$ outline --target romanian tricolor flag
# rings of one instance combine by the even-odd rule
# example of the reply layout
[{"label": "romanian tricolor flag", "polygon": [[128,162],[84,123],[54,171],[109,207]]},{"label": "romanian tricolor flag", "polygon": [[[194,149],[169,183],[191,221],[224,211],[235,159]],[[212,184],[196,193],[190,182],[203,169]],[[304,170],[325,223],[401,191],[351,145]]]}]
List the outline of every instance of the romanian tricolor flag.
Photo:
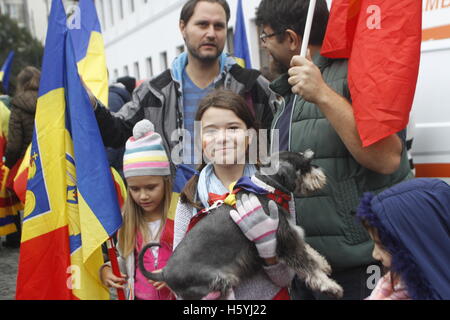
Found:
[{"label": "romanian tricolor flag", "polygon": [[[13,189],[17,197],[21,202],[23,204],[25,204],[25,200],[27,187],[28,175],[28,169],[30,161],[30,157],[31,143],[17,169],[13,178]],[[112,167],[110,167],[111,171],[114,181],[120,207],[122,207],[126,199],[127,191],[123,180],[119,173]]]},{"label": "romanian tricolor flag", "polygon": [[109,299],[109,292],[100,282],[98,272],[103,260],[101,246],[120,226],[122,221],[117,200],[117,196],[97,123],[87,94],[81,83],[77,68],[72,39],[66,24],[66,14],[61,0],[53,0],[49,21],[35,121],[35,129],[32,142],[29,171],[19,264],[16,295],[16,299]]},{"label": "romanian tricolor flag", "polygon": [[198,174],[198,172],[186,165],[181,164],[176,167],[176,173],[175,178],[173,182],[171,203],[165,228],[160,239],[165,241],[170,244],[173,244],[174,223],[176,210],[179,198],[182,191],[186,184],[194,175]]},{"label": "romanian tricolor flag", "polygon": [[[106,106],[108,102],[108,79],[105,54],[99,21],[93,0],[81,0],[71,19],[71,23],[68,23],[75,50],[75,54],[78,65],[78,72],[89,88],[100,101]],[[26,190],[26,184],[28,177],[28,164],[30,163],[29,150],[24,156],[22,164],[18,170],[14,180],[14,189],[20,200],[24,203]],[[118,192],[119,202],[122,204],[126,196],[123,179],[111,169]]]},{"label": "romanian tricolor flag", "polygon": [[245,21],[242,6],[242,1],[238,0],[237,13],[235,25],[234,42],[234,55],[239,65],[244,68],[251,68],[251,61],[248,44],[245,26]]},{"label": "romanian tricolor flag", "polygon": [[8,55],[8,56],[0,70],[0,82],[2,82],[3,87],[7,93],[9,89],[9,80],[12,63],[14,56],[14,51],[11,51]]},{"label": "romanian tricolor flag", "polygon": [[23,210],[23,206],[19,200],[14,193],[7,189],[7,182],[9,171],[7,167],[2,164],[0,177],[1,175],[0,200],[0,236],[4,236],[16,232],[17,230],[14,220],[14,216],[17,215],[19,210]]},{"label": "romanian tricolor flag", "polygon": [[79,73],[82,76],[83,80],[95,96],[106,106],[108,106],[108,77],[103,39],[100,25],[96,10],[95,5],[93,0],[80,0],[78,10],[75,11],[73,19],[75,23],[69,25],[69,31],[73,40],[75,50],[75,54]]},{"label": "romanian tricolor flag", "polygon": [[348,80],[354,114],[359,134],[365,147],[402,130],[407,126],[414,96],[418,74],[420,58],[420,51],[422,36],[422,1],[414,0],[391,1],[379,0],[333,0],[326,34],[323,44],[321,54],[331,58],[349,58]]},{"label": "romanian tricolor flag", "polygon": [[[0,237],[17,231],[13,216],[17,214],[18,210],[22,210],[22,207],[15,196],[6,188],[9,173],[9,169],[0,161],[0,233]],[[0,100],[0,160],[3,159],[4,154],[6,147],[8,132],[8,127],[10,112],[4,103]]]}]

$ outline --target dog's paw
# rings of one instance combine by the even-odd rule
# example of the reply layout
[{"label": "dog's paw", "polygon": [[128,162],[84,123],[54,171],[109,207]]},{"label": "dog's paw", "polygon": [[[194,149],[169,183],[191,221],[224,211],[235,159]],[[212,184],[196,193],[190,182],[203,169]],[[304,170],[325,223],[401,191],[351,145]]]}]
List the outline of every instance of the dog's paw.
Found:
[{"label": "dog's paw", "polygon": [[343,297],[343,288],[333,280],[329,279],[330,280],[323,284],[320,290],[322,292],[335,298],[340,299]]},{"label": "dog's paw", "polygon": [[308,277],[305,278],[306,285],[314,291],[318,291],[336,298],[342,298],[343,294],[343,288],[333,280],[317,269],[316,272]]},{"label": "dog's paw", "polygon": [[305,242],[305,248],[308,255],[317,263],[320,270],[321,270],[328,275],[331,275],[332,270],[331,267],[326,259],[314,249],[309,245]]},{"label": "dog's paw", "polygon": [[233,274],[232,273],[222,272],[217,272],[211,284],[210,285],[210,292],[219,292],[221,293],[221,297],[224,297],[228,296],[229,292],[233,287],[237,286],[239,282],[239,278]]},{"label": "dog's paw", "polygon": [[301,171],[297,172],[299,179],[299,183],[297,183],[296,193],[306,195],[319,190],[323,188],[326,184],[326,176],[322,169],[318,167],[312,166],[310,172],[304,174],[303,175]]}]

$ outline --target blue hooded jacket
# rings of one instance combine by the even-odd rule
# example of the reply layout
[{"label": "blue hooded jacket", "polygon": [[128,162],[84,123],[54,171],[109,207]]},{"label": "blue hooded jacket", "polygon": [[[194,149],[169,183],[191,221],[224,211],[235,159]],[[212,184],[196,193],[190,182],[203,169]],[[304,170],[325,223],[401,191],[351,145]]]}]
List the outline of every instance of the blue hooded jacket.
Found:
[{"label": "blue hooded jacket", "polygon": [[441,180],[423,178],[410,180],[399,184],[388,189],[376,196],[369,193],[365,194],[357,213],[358,217],[377,229],[380,240],[385,249],[391,254],[392,258],[391,270],[401,278],[406,287],[411,298],[419,300],[450,300],[450,186]]}]

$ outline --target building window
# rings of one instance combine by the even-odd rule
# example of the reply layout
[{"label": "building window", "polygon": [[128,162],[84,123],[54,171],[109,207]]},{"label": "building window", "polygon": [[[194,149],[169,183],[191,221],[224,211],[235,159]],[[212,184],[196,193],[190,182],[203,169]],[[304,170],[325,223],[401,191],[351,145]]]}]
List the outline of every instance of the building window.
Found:
[{"label": "building window", "polygon": [[104,30],[106,28],[105,19],[105,11],[104,0],[100,0],[100,4],[101,18],[101,23],[103,27]]},{"label": "building window", "polygon": [[124,76],[129,76],[129,71],[128,66],[124,66],[123,70]]},{"label": "building window", "polygon": [[134,78],[135,76],[136,80],[140,80],[141,79],[140,74],[139,66],[139,62],[135,62],[134,65]]},{"label": "building window", "polygon": [[26,24],[25,17],[25,9],[24,4],[8,3],[6,5],[5,11],[8,16],[12,19],[17,21],[20,26],[22,27]]},{"label": "building window", "polygon": [[109,3],[109,7],[110,23],[112,27],[114,24],[114,15],[113,0],[110,0]]},{"label": "building window", "polygon": [[232,55],[234,55],[234,33],[233,28],[229,28],[227,32],[227,45],[226,43],[227,52],[231,54]]},{"label": "building window", "polygon": [[123,19],[124,17],[124,11],[123,0],[120,0],[119,5],[119,13],[120,19]]},{"label": "building window", "polygon": [[134,0],[130,0],[130,6],[131,12],[134,12],[135,10],[135,5]]},{"label": "building window", "polygon": [[162,52],[160,55],[160,60],[161,72],[162,72],[168,69],[167,52]]},{"label": "building window", "polygon": [[185,49],[184,45],[179,45],[181,46],[177,46],[176,50],[176,54],[177,56],[181,54],[185,51]]},{"label": "building window", "polygon": [[147,78],[152,78],[154,73],[153,72],[153,67],[152,58],[150,57],[148,57],[146,61],[147,61]]}]

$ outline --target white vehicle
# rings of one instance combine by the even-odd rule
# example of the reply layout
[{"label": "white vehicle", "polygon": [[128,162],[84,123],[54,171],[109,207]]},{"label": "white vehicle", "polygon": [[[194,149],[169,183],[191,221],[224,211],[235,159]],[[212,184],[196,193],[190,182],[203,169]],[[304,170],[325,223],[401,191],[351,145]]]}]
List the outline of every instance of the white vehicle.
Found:
[{"label": "white vehicle", "polygon": [[420,69],[409,129],[414,138],[412,149],[412,154],[416,169],[416,176],[421,177],[438,177],[450,182],[450,1],[438,0],[423,0],[423,37]]}]

